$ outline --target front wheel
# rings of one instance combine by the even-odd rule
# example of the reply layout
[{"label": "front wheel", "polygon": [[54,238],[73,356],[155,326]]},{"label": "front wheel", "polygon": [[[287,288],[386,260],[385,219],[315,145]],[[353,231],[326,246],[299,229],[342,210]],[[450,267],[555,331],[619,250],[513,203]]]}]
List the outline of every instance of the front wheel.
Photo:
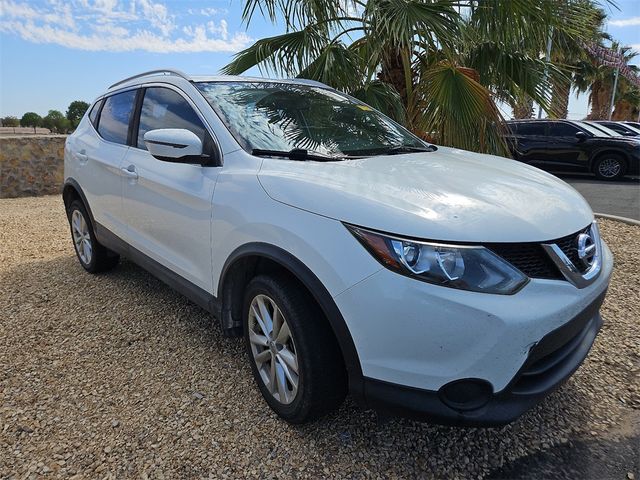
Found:
[{"label": "front wheel", "polygon": [[291,423],[304,423],[315,419],[339,406],[345,397],[347,389],[347,377],[340,350],[330,327],[320,311],[319,307],[302,287],[286,275],[260,276],[253,279],[246,288],[243,312],[245,344],[253,375],[264,399],[279,416]]},{"label": "front wheel", "polygon": [[76,254],[79,261],[83,268],[89,272],[96,273],[108,270],[114,267],[119,262],[119,256],[102,245],[97,240],[94,233],[92,224],[84,204],[78,200],[74,200],[69,206],[67,213],[70,225],[72,238]]},{"label": "front wheel", "polygon": [[597,178],[604,180],[617,180],[623,177],[625,173],[625,165],[624,160],[620,155],[614,154],[605,154],[597,160],[594,166],[594,172]]}]

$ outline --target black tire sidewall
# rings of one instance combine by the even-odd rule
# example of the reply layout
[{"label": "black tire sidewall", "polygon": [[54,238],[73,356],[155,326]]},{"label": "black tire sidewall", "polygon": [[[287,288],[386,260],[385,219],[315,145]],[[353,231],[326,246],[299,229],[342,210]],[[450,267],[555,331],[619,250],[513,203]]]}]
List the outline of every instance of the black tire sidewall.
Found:
[{"label": "black tire sidewall", "polygon": [[[70,205],[67,213],[74,250],[77,258],[82,267],[89,272],[93,272],[96,271],[98,251],[98,244],[93,231],[93,225],[84,205],[79,200],[74,200]],[[75,210],[80,212],[88,226],[88,229],[90,237],[92,251],[91,260],[87,265],[81,258],[77,250],[73,237],[72,215]]]},{"label": "black tire sidewall", "polygon": [[[286,420],[295,423],[305,415],[312,387],[309,372],[311,370],[309,353],[304,336],[300,333],[301,327],[299,318],[301,314],[299,305],[294,305],[282,287],[272,277],[259,276],[250,282],[246,290],[243,305],[243,316],[244,338],[246,353],[255,380],[265,400],[276,413]],[[295,346],[299,369],[298,375],[299,379],[298,390],[295,399],[289,404],[280,403],[270,393],[261,378],[254,360],[249,339],[249,327],[248,323],[249,309],[252,301],[259,293],[268,296],[275,302],[282,312],[289,326]]]}]

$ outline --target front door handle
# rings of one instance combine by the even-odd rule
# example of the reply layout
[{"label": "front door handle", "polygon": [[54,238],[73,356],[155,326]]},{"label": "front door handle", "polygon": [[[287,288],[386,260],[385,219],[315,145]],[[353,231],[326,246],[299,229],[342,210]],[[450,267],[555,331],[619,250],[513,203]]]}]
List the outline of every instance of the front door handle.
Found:
[{"label": "front door handle", "polygon": [[130,165],[127,167],[122,167],[121,170],[125,176],[133,180],[137,180],[138,178],[138,174],[134,165]]}]

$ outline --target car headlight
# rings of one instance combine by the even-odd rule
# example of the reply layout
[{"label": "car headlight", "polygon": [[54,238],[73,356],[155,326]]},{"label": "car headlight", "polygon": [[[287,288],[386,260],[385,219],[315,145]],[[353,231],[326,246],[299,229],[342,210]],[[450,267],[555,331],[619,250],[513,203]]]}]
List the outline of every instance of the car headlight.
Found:
[{"label": "car headlight", "polygon": [[379,233],[350,225],[346,225],[351,232],[383,266],[397,272],[433,284],[477,292],[500,294],[513,294],[523,287],[529,280],[524,274],[490,250],[482,246],[452,245],[406,239]]}]

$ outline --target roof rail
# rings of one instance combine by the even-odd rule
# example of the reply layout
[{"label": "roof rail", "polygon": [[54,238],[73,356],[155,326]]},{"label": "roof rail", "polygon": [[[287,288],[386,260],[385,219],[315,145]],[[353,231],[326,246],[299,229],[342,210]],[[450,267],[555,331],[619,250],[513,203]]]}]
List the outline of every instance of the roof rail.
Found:
[{"label": "roof rail", "polygon": [[309,79],[294,77],[296,78],[288,78],[287,80],[298,83],[312,86],[316,86],[328,88],[333,88],[328,85],[319,81]]},{"label": "roof rail", "polygon": [[113,88],[117,86],[125,83],[137,78],[156,74],[175,75],[180,77],[186,80],[190,80],[188,76],[184,73],[178,70],[166,69],[155,70],[149,71],[129,77],[114,84],[109,87],[109,89]]}]

